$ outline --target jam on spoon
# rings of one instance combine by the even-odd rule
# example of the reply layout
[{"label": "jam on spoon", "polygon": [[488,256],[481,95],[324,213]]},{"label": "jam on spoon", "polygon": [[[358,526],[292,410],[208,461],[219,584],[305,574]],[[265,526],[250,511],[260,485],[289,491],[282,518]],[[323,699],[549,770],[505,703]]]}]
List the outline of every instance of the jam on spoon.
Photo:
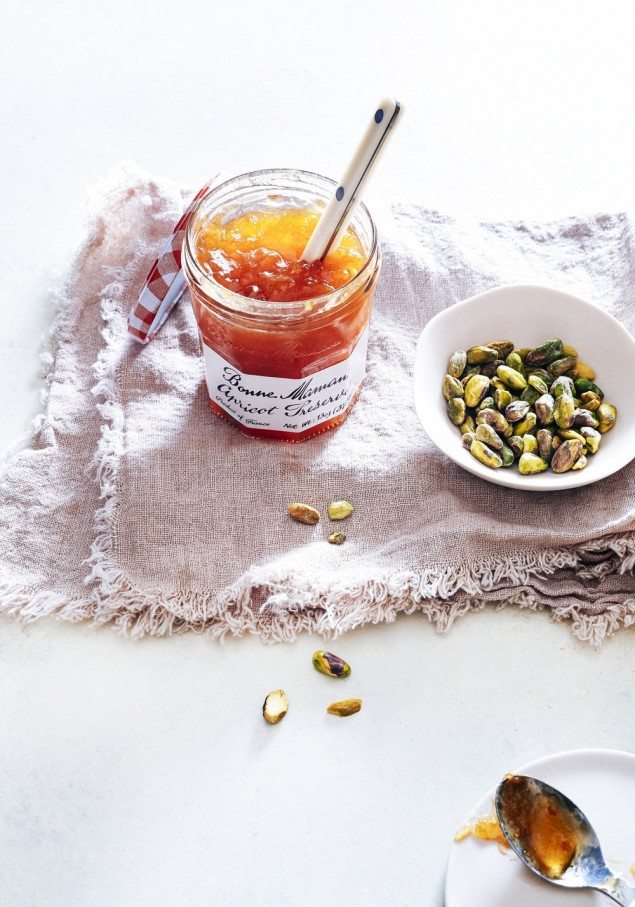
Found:
[{"label": "jam on spoon", "polygon": [[564,887],[575,888],[592,888],[605,894],[623,907],[631,907],[635,902],[635,890],[623,879],[613,874],[604,861],[597,835],[586,817],[576,805],[559,791],[536,779],[520,775],[508,775],[497,788],[495,799],[496,813],[503,833],[518,857],[535,873],[545,880]]}]

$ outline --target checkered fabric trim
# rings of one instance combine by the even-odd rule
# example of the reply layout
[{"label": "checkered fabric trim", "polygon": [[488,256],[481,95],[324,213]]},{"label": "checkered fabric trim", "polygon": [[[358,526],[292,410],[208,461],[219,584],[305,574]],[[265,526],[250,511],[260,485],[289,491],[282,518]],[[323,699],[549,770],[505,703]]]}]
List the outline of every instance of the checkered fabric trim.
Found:
[{"label": "checkered fabric trim", "polygon": [[128,331],[134,339],[141,343],[146,344],[155,336],[180,298],[185,288],[185,281],[181,266],[182,246],[189,218],[198,201],[208,193],[216,177],[199,190],[189,203],[152,267],[136,303],[128,316]]}]

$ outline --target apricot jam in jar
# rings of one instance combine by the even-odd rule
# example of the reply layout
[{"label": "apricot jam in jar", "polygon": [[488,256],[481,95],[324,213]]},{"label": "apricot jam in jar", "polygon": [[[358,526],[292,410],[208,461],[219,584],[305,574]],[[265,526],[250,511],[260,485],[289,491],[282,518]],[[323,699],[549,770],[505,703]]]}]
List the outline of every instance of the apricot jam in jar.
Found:
[{"label": "apricot jam in jar", "polygon": [[372,298],[381,265],[374,222],[365,206],[360,204],[342,238],[321,262],[306,263],[299,258],[324,206],[336,189],[336,184],[325,177],[301,170],[262,170],[234,178],[210,190],[191,214],[183,246],[183,265],[203,346],[209,403],[214,413],[235,425],[247,435],[291,441],[304,440],[342,424],[354,403],[364,378]]}]

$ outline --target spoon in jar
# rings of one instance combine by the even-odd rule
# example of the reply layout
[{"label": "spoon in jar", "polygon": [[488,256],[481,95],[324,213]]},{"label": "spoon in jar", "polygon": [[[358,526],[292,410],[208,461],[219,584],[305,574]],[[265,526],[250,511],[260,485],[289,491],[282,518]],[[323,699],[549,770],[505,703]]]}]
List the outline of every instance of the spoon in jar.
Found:
[{"label": "spoon in jar", "polygon": [[495,807],[499,823],[505,837],[512,848],[525,865],[542,879],[563,887],[595,890],[604,894],[623,907],[633,907],[635,903],[635,888],[611,871],[606,865],[597,836],[588,819],[576,805],[559,791],[539,780],[521,775],[508,775],[498,786],[495,797]]},{"label": "spoon in jar", "polygon": [[331,248],[336,248],[350,221],[364,189],[391,135],[403,110],[402,104],[392,98],[384,98],[377,107],[367,128],[333,195],[326,205],[305,247],[301,257],[305,261],[310,262],[325,258]]}]

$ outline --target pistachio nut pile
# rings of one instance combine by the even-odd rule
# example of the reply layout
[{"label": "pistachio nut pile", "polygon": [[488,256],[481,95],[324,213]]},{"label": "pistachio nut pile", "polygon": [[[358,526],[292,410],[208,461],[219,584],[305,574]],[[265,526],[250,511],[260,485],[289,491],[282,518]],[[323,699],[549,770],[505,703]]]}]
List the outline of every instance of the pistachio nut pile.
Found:
[{"label": "pistachio nut pile", "polygon": [[463,444],[478,461],[493,469],[517,466],[520,473],[526,475],[541,473],[550,467],[555,474],[586,468],[588,456],[597,453],[603,435],[614,426],[617,416],[616,407],[604,401],[604,392],[595,382],[596,374],[590,366],[580,361],[576,350],[557,339],[551,339],[535,348],[515,348],[511,341],[495,341],[454,352],[450,357],[442,388],[450,420],[461,430]]}]

